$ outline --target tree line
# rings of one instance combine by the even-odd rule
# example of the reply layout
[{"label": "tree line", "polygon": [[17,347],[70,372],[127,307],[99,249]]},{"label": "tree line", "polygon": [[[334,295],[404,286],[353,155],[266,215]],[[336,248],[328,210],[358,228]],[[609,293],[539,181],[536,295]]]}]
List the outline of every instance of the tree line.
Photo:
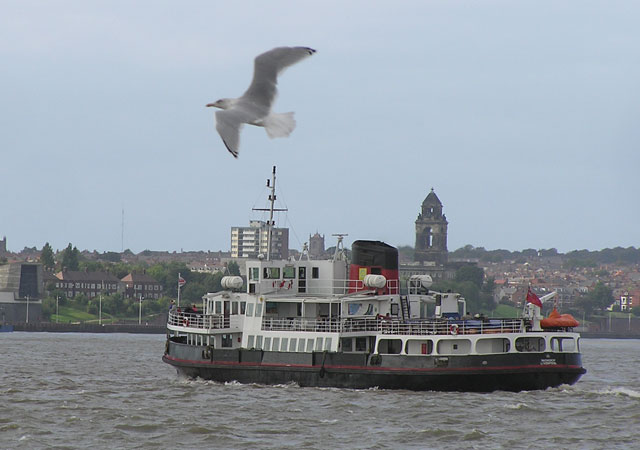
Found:
[{"label": "tree line", "polygon": [[[200,303],[204,294],[220,291],[223,273],[204,273],[192,272],[184,262],[165,262],[152,264],[140,263],[132,264],[121,261],[118,253],[110,252],[99,260],[85,260],[78,249],[70,243],[60,254],[57,261],[50,245],[46,243],[41,253],[40,261],[45,268],[52,270],[66,268],[73,271],[104,272],[109,273],[120,279],[130,273],[145,273],[163,286],[162,297],[158,299],[143,299],[143,311],[147,314],[160,313],[167,310],[171,299],[177,298],[178,282],[178,273],[187,282],[180,290],[181,301],[188,303]],[[66,290],[55,289],[55,284],[46,287],[47,296],[43,301],[43,315],[48,318],[55,313],[56,298],[59,306],[68,306],[85,311],[91,314],[97,314],[102,301],[102,312],[120,318],[138,316],[139,300],[127,298],[121,293],[102,295],[102,300],[98,297],[89,299],[83,293],[67,299]],[[227,264],[227,272],[231,275],[240,275],[238,264],[232,261]],[[117,257],[109,253],[114,253]]]},{"label": "tree line", "polygon": [[502,249],[492,250],[487,250],[483,247],[474,247],[471,245],[467,245],[449,253],[450,258],[463,259],[476,259],[485,262],[501,262],[508,261],[525,262],[529,259],[535,258],[554,257],[561,257],[566,265],[572,265],[576,267],[595,267],[602,264],[612,264],[614,263],[623,265],[636,264],[640,264],[640,248],[631,247],[625,248],[621,247],[609,248],[595,251],[583,250],[575,250],[564,254],[559,252],[556,248],[544,249],[527,249],[520,251],[511,251]]}]

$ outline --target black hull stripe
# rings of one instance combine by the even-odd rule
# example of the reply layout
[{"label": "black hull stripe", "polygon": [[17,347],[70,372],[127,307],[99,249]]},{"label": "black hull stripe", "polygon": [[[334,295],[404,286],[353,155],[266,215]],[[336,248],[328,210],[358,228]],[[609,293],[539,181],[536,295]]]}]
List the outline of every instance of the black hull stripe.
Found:
[{"label": "black hull stripe", "polygon": [[585,369],[578,365],[557,364],[551,365],[542,365],[538,364],[505,366],[479,367],[467,367],[451,368],[447,367],[439,368],[410,368],[367,366],[333,365],[284,364],[224,361],[199,361],[176,358],[169,355],[164,355],[163,360],[171,365],[191,367],[224,366],[235,366],[257,368],[263,367],[268,368],[277,368],[286,369],[290,368],[309,369],[319,369],[323,366],[325,370],[355,370],[377,372],[420,372],[424,373],[433,372],[449,373],[462,372],[471,372],[475,371],[484,372],[533,371],[556,371],[560,370],[564,371],[580,373],[586,373]]}]

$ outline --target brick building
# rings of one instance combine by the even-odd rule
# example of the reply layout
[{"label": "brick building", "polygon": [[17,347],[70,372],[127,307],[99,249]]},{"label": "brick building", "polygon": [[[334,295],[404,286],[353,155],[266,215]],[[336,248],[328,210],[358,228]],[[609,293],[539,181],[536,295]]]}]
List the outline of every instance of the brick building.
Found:
[{"label": "brick building", "polygon": [[73,298],[80,294],[84,294],[90,299],[98,296],[101,292],[107,295],[113,294],[124,291],[124,285],[118,278],[111,274],[106,272],[70,271],[66,269],[55,274],[59,281],[55,281],[55,288],[63,291],[67,298]]},{"label": "brick building", "polygon": [[140,296],[147,299],[157,299],[162,297],[163,287],[159,282],[145,273],[130,273],[122,278],[121,281],[125,288],[124,293],[127,298],[140,298]]}]

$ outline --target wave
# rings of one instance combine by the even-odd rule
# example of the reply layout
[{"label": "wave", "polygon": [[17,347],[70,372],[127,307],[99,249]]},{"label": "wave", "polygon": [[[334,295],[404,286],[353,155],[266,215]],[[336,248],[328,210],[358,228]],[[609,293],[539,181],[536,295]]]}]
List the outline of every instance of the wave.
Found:
[{"label": "wave", "polygon": [[610,395],[627,397],[634,398],[640,398],[640,391],[639,391],[624,387],[612,387],[605,389],[596,391],[595,393],[605,395]]},{"label": "wave", "polygon": [[146,433],[150,432],[154,432],[163,428],[158,424],[143,424],[139,425],[127,424],[118,424],[113,427],[119,430],[125,431],[146,432]]},{"label": "wave", "polygon": [[525,403],[516,403],[514,404],[506,404],[503,406],[507,409],[516,410],[530,410],[531,408],[530,406]]}]

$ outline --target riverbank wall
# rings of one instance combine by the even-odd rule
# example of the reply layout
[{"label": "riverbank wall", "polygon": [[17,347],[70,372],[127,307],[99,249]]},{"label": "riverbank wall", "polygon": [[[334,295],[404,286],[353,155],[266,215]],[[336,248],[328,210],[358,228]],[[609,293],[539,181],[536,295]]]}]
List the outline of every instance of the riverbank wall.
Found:
[{"label": "riverbank wall", "polygon": [[60,332],[67,333],[71,332],[88,333],[122,333],[145,334],[166,334],[166,325],[111,324],[94,324],[82,323],[78,324],[68,323],[51,323],[42,322],[38,323],[13,323],[13,331],[40,332]]}]

